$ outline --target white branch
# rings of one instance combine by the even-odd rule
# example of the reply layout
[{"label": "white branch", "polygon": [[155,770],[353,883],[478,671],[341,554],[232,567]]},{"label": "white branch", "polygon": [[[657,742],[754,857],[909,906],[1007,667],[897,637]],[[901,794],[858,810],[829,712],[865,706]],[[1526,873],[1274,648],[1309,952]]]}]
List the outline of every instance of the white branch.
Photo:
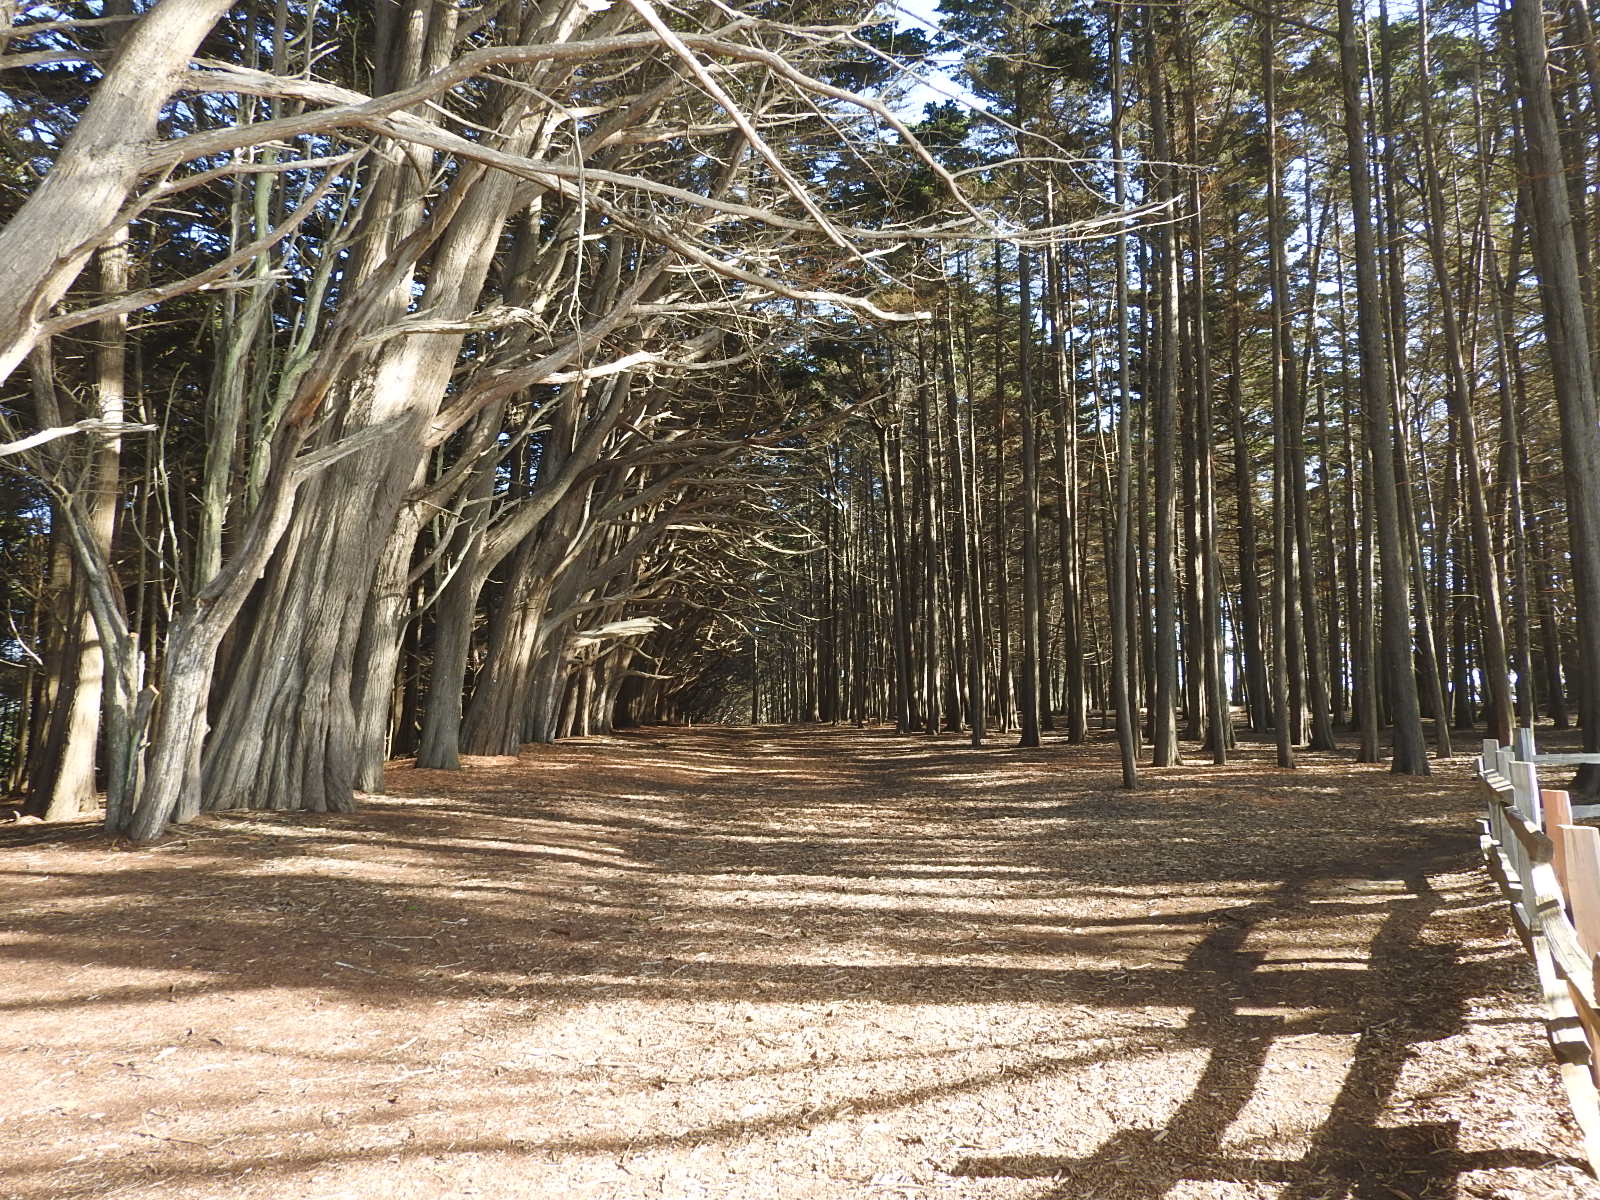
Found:
[{"label": "white branch", "polygon": [[157,426],[145,424],[134,424],[96,419],[87,419],[68,426],[52,427],[8,443],[0,443],[0,457],[15,455],[76,433],[85,433],[102,437],[118,437],[126,433],[155,431]]}]

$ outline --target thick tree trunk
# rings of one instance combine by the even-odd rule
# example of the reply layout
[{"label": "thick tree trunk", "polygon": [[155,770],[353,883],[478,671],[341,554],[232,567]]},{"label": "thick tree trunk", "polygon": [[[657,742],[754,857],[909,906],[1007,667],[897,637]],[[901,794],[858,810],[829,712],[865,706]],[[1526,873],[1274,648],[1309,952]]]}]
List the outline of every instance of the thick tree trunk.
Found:
[{"label": "thick tree trunk", "polygon": [[[1534,255],[1545,305],[1545,333],[1560,416],[1574,590],[1576,602],[1581,664],[1576,674],[1585,751],[1600,752],[1600,442],[1588,322],[1578,270],[1566,178],[1551,100],[1542,5],[1536,0],[1513,0],[1511,24],[1522,97],[1523,126],[1530,180]],[[1582,790],[1600,789],[1600,771],[1584,771],[1576,785]]]},{"label": "thick tree trunk", "polygon": [[209,810],[252,808],[346,811],[353,807],[358,764],[355,662],[367,602],[379,560],[415,467],[383,448],[352,456],[310,487],[256,597],[238,656],[231,666],[204,761],[204,805]]},{"label": "thick tree trunk", "polygon": [[[309,485],[260,587],[251,620],[240,629],[239,649],[225,686],[204,765],[205,804],[211,809],[247,807],[336,811],[352,808],[362,753],[359,735],[356,657],[380,557],[394,529],[405,496],[427,451],[422,435],[446,395],[464,336],[458,333],[429,333],[393,340],[379,347],[370,366],[340,383],[339,432],[346,434],[390,423],[404,427],[384,443],[351,454]],[[453,186],[469,188],[435,252],[426,285],[431,310],[442,320],[464,320],[477,303],[518,185],[507,175],[462,173]],[[391,311],[402,311],[412,294],[404,274],[381,300]],[[528,133],[508,139],[512,149],[525,149]],[[399,230],[374,228],[371,236],[397,237]]]},{"label": "thick tree trunk", "polygon": [[[382,792],[384,764],[388,758],[394,685],[398,676],[410,606],[410,574],[416,543],[424,524],[422,507],[415,504],[403,504],[379,556],[373,586],[367,600],[355,661],[352,695],[356,710],[356,789],[367,792]],[[410,481],[413,489],[423,481],[420,473]]]}]

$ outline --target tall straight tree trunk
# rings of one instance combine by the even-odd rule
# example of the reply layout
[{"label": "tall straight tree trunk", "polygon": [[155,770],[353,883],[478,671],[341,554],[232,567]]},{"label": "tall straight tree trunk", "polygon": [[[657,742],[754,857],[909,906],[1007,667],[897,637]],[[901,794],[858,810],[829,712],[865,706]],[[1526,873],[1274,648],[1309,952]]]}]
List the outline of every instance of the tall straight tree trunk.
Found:
[{"label": "tall straight tree trunk", "polygon": [[1288,343],[1290,327],[1285,286],[1287,272],[1283,264],[1283,228],[1276,106],[1275,27],[1271,19],[1261,21],[1261,57],[1268,166],[1268,237],[1273,262],[1271,296],[1272,353],[1271,378],[1273,434],[1273,542],[1275,563],[1270,596],[1272,710],[1278,766],[1294,767],[1293,722],[1290,712],[1289,673],[1299,665],[1290,659],[1292,529],[1288,516],[1290,497],[1287,465],[1288,413],[1286,390],[1293,385],[1294,373],[1288,361],[1292,351]]},{"label": "tall straight tree trunk", "polygon": [[1139,264],[1140,293],[1138,343],[1140,360],[1139,399],[1135,438],[1137,473],[1134,503],[1136,523],[1132,575],[1134,593],[1130,604],[1136,615],[1138,636],[1133,645],[1134,659],[1133,676],[1137,690],[1136,709],[1143,711],[1141,727],[1145,736],[1154,737],[1155,664],[1153,638],[1154,557],[1152,547],[1152,511],[1151,485],[1154,473],[1150,424],[1152,399],[1155,394],[1160,367],[1159,326],[1159,301],[1155,299],[1154,273],[1150,259],[1148,239],[1139,238],[1136,248]]},{"label": "tall straight tree trunk", "polygon": [[1392,414],[1395,435],[1393,454],[1404,546],[1413,582],[1413,603],[1418,655],[1429,705],[1436,717],[1435,734],[1438,756],[1447,758],[1453,753],[1451,741],[1437,625],[1428,593],[1427,565],[1421,549],[1421,533],[1410,469],[1409,440],[1404,412],[1399,406],[1400,395],[1393,395],[1396,406]]},{"label": "tall straight tree trunk", "polygon": [[[48,821],[69,819],[96,807],[96,765],[101,735],[101,715],[107,659],[80,565],[74,592],[78,626],[61,669],[67,674],[66,705],[59,738],[51,741],[54,756],[35,781],[41,792],[29,807]],[[98,554],[109,563],[121,491],[121,440],[107,437],[97,443],[91,457],[86,480],[88,523]],[[127,317],[115,315],[97,324],[95,418],[118,425],[125,420],[127,381]],[[100,295],[108,299],[121,296],[129,285],[128,233],[123,229],[98,253]]]},{"label": "tall straight tree trunk", "polygon": [[1371,476],[1362,444],[1353,441],[1350,405],[1355,394],[1349,356],[1350,342],[1344,252],[1336,215],[1333,222],[1337,305],[1336,322],[1339,349],[1340,393],[1344,399],[1343,430],[1345,466],[1346,584],[1350,622],[1352,709],[1354,726],[1360,734],[1357,762],[1381,762],[1377,695],[1379,674],[1374,651],[1374,616],[1371,540]]},{"label": "tall straight tree trunk", "polygon": [[1568,673],[1562,641],[1562,625],[1555,611],[1555,597],[1561,589],[1562,581],[1552,560],[1554,552],[1547,539],[1548,516],[1543,512],[1544,506],[1536,502],[1530,509],[1528,536],[1530,553],[1536,565],[1534,589],[1538,602],[1540,621],[1540,640],[1548,705],[1553,727],[1560,731],[1571,727],[1570,705],[1567,685]]},{"label": "tall straight tree trunk", "polygon": [[[1254,479],[1255,471],[1244,414],[1244,397],[1239,306],[1237,299],[1230,307],[1228,410],[1231,424],[1238,539],[1240,597],[1238,634],[1244,665],[1243,674],[1249,726],[1257,734],[1265,734],[1269,724],[1269,698],[1262,616]],[[1227,292],[1237,297],[1238,276],[1236,265],[1230,265]]]},{"label": "tall straight tree trunk", "polygon": [[1473,389],[1464,351],[1460,319],[1456,310],[1456,287],[1448,267],[1444,236],[1445,205],[1434,129],[1427,2],[1418,0],[1418,20],[1421,130],[1423,145],[1422,164],[1428,212],[1427,239],[1434,272],[1440,291],[1440,314],[1451,383],[1447,396],[1456,420],[1478,597],[1480,634],[1484,650],[1480,667],[1489,698],[1488,730],[1502,745],[1510,742],[1512,703],[1498,560],[1493,543],[1473,401]]},{"label": "tall straight tree trunk", "polygon": [[1390,390],[1382,327],[1382,301],[1376,269],[1376,250],[1372,216],[1372,181],[1362,94],[1363,66],[1353,0],[1337,0],[1345,136],[1350,175],[1357,292],[1357,321],[1366,432],[1371,461],[1374,518],[1377,527],[1381,575],[1381,646],[1390,673],[1395,726],[1392,770],[1397,773],[1430,774],[1412,659],[1406,572],[1393,459],[1393,431],[1390,418]]},{"label": "tall straight tree trunk", "polygon": [[[1076,362],[1069,329],[1072,298],[1070,267],[1060,247],[1051,246],[1049,254],[1050,321],[1057,375],[1056,448],[1059,556],[1061,561],[1064,699],[1068,742],[1081,743],[1087,734],[1084,692],[1084,657],[1080,592],[1079,553],[1078,423],[1077,419]],[[1047,224],[1054,224],[1053,190],[1047,208]],[[1066,304],[1069,316],[1063,321],[1062,304]]]},{"label": "tall straight tree trunk", "polygon": [[[1312,507],[1304,434],[1308,422],[1307,399],[1313,344],[1316,334],[1316,294],[1325,219],[1315,236],[1310,256],[1306,345],[1297,369],[1292,342],[1293,321],[1284,323],[1285,346],[1290,349],[1285,364],[1285,406],[1288,413],[1286,454],[1290,472],[1293,530],[1301,641],[1305,664],[1305,700],[1310,722],[1307,741],[1312,750],[1329,751],[1336,749],[1331,710],[1329,678],[1315,566],[1315,550],[1311,532]],[[1286,264],[1280,263],[1283,295],[1290,294]],[[1309,195],[1305,212],[1308,225],[1312,217]],[[1274,244],[1274,256],[1282,259],[1282,245]]]},{"label": "tall straight tree trunk", "polygon": [[995,689],[999,731],[1008,732],[1012,726],[1014,684],[1011,667],[1010,629],[1010,602],[1008,576],[1005,435],[1006,424],[1004,370],[1005,323],[1003,314],[1004,294],[1000,243],[995,242],[993,265],[994,293],[994,368],[993,372],[994,458],[995,467],[993,532],[995,561],[996,622],[995,629],[998,645],[998,670]]},{"label": "tall straight tree trunk", "polygon": [[[1176,573],[1176,441],[1178,433],[1177,396],[1179,358],[1178,317],[1178,272],[1175,223],[1169,220],[1156,225],[1156,274],[1159,290],[1159,357],[1152,364],[1156,371],[1154,402],[1150,409],[1154,455],[1154,580],[1155,606],[1152,653],[1154,674],[1152,763],[1155,767],[1181,764],[1176,713],[1178,686],[1178,636],[1179,612]],[[1151,130],[1157,201],[1168,204],[1175,199],[1170,164],[1174,158],[1168,118],[1161,39],[1151,20],[1149,25],[1150,91]]]},{"label": "tall straight tree trunk", "polygon": [[1504,514],[1505,540],[1510,548],[1510,556],[1517,670],[1517,699],[1520,721],[1529,728],[1537,721],[1537,689],[1533,666],[1531,604],[1532,575],[1527,548],[1528,529],[1521,466],[1522,455],[1516,390],[1513,385],[1512,290],[1501,281],[1497,252],[1491,237],[1486,237],[1482,252],[1486,278],[1493,294],[1491,304],[1494,320],[1496,377],[1500,404],[1500,484],[1505,499],[1495,507]]},{"label": "tall straight tree trunk", "polygon": [[[963,497],[963,504],[969,516],[965,553],[968,563],[971,627],[969,638],[972,653],[971,684],[971,714],[973,745],[981,745],[987,730],[989,683],[988,658],[988,624],[986,618],[984,558],[981,541],[982,519],[979,456],[976,429],[976,389],[974,385],[973,340],[970,304],[962,307],[963,375],[967,400],[966,422],[957,422],[955,433],[958,442],[965,438],[965,460],[970,466],[968,485]],[[971,295],[966,265],[972,259],[969,251],[960,278],[963,293]]]},{"label": "tall straight tree trunk", "polygon": [[[1226,764],[1233,723],[1228,699],[1222,618],[1220,557],[1217,545],[1216,491],[1212,385],[1207,314],[1207,258],[1205,250],[1205,224],[1198,172],[1189,173],[1189,229],[1192,263],[1191,317],[1193,328],[1195,407],[1197,411],[1196,437],[1201,608],[1201,629],[1196,631],[1203,646],[1204,684],[1209,723],[1205,736],[1216,765]],[[1193,73],[1185,94],[1190,154],[1196,162],[1200,156],[1199,126]],[[1184,41],[1190,63],[1195,62],[1194,41],[1190,37]]]},{"label": "tall straight tree trunk", "polygon": [[950,446],[951,486],[956,525],[951,558],[964,611],[968,616],[966,639],[968,677],[966,715],[974,748],[982,746],[984,739],[983,688],[979,682],[983,678],[986,650],[972,619],[981,602],[971,564],[973,550],[968,497],[968,485],[954,356],[953,300],[947,295],[941,319],[939,350],[942,381],[944,386],[946,431]]},{"label": "tall straight tree trunk", "polygon": [[915,385],[918,401],[917,415],[920,488],[923,527],[922,550],[923,603],[921,609],[924,682],[924,732],[931,736],[939,735],[943,713],[941,690],[941,664],[938,548],[940,526],[936,510],[936,486],[929,395],[931,385],[926,372],[927,364],[919,336],[918,379]]},{"label": "tall straight tree trunk", "polygon": [[1038,507],[1036,414],[1031,361],[1031,260],[1027,249],[1018,246],[1019,309],[1019,388],[1021,395],[1021,453],[1023,589],[1023,625],[1021,677],[1018,687],[1021,720],[1020,745],[1026,747],[1040,746],[1041,650],[1039,635],[1041,584],[1038,541]]},{"label": "tall straight tree trunk", "polygon": [[1387,293],[1387,320],[1395,469],[1403,545],[1410,571],[1416,658],[1422,672],[1422,699],[1433,716],[1438,756],[1448,758],[1452,751],[1442,665],[1426,562],[1421,552],[1420,529],[1411,474],[1405,383],[1409,370],[1404,223],[1396,160],[1397,131],[1392,99],[1393,89],[1387,0],[1379,0],[1379,60],[1376,73],[1369,52],[1367,68],[1380,104],[1379,118],[1384,134],[1380,159],[1378,226],[1385,250],[1380,266],[1381,282]]},{"label": "tall straight tree trunk", "polygon": [[[1138,733],[1132,701],[1132,608],[1130,604],[1130,577],[1132,442],[1127,256],[1129,248],[1126,221],[1119,223],[1115,240],[1115,299],[1118,345],[1118,401],[1116,501],[1109,592],[1113,647],[1111,668],[1113,701],[1116,712],[1123,787],[1131,790],[1137,786]],[[1124,120],[1122,26],[1122,7],[1112,9],[1110,35],[1111,81],[1111,146],[1115,200],[1119,212],[1127,208],[1127,169],[1123,146]]]},{"label": "tall straight tree trunk", "polygon": [[894,645],[897,696],[896,713],[897,731],[903,734],[913,730],[915,720],[910,607],[907,586],[911,573],[906,541],[904,458],[901,442],[901,413],[891,385],[890,416],[879,434],[886,491],[885,516],[889,530],[889,547],[892,572],[890,583],[893,603]]},{"label": "tall straight tree trunk", "polygon": [[[1180,649],[1182,663],[1185,737],[1195,741],[1205,740],[1206,707],[1203,624],[1204,586],[1200,562],[1200,488],[1198,454],[1198,418],[1195,379],[1193,316],[1186,304],[1180,306],[1180,333],[1181,383],[1179,390],[1181,419],[1180,459],[1182,498],[1181,602]],[[1179,286],[1186,300],[1188,291],[1181,248],[1179,256]]]}]

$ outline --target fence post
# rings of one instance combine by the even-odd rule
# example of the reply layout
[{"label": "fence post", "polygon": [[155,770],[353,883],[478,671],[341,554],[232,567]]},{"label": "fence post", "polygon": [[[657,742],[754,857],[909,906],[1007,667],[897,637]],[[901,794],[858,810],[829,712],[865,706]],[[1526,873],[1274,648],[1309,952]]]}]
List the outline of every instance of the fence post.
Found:
[{"label": "fence post", "polygon": [[[1525,761],[1513,761],[1510,765],[1510,778],[1513,788],[1513,808],[1532,829],[1539,829],[1539,794],[1536,770],[1533,763]],[[1521,889],[1520,902],[1530,938],[1536,938],[1540,933],[1537,915],[1538,908],[1533,881],[1533,864],[1527,849],[1521,838],[1513,834],[1507,840],[1517,872]]]},{"label": "fence post", "polygon": [[1513,748],[1515,757],[1523,761],[1534,762],[1536,754],[1534,732],[1531,727],[1521,727],[1513,730]]},{"label": "fence post", "polygon": [[[1565,791],[1539,789],[1533,730],[1524,728],[1514,731],[1514,747],[1502,747],[1487,738],[1482,744],[1480,774],[1498,776],[1490,790],[1487,859],[1497,878],[1509,871],[1515,873],[1519,895],[1511,914],[1523,929],[1548,1010],[1548,1030],[1573,1110],[1581,1128],[1591,1171],[1600,1176],[1600,1098],[1595,1087],[1600,1080],[1600,1024],[1572,979],[1563,980],[1552,951],[1550,928],[1559,928],[1568,945],[1574,936],[1586,959],[1594,989],[1600,989],[1600,828],[1573,825],[1571,798]],[[1554,882],[1573,913],[1569,924],[1565,913],[1555,908],[1541,922],[1534,887],[1536,841],[1517,837],[1508,808],[1535,830],[1543,830],[1550,839]],[[1501,804],[1506,781],[1512,786],[1508,804]],[[1563,951],[1567,970],[1575,969],[1569,951]]]},{"label": "fence post", "polygon": [[1567,895],[1572,913],[1572,921],[1583,949],[1591,955],[1600,950],[1600,828],[1567,824],[1556,830],[1564,847],[1568,874]]},{"label": "fence post", "polygon": [[[1568,875],[1563,885],[1571,907],[1573,925],[1580,945],[1591,958],[1591,977],[1600,985],[1600,958],[1595,957],[1600,948],[1600,831],[1593,827],[1567,824],[1557,827],[1558,845],[1564,848]],[[1600,1065],[1595,1052],[1600,1045],[1600,1025],[1586,1006],[1575,1001],[1576,1010],[1589,1042],[1591,1078]]]},{"label": "fence post", "polygon": [[1541,795],[1544,817],[1544,829],[1552,841],[1552,864],[1560,884],[1563,897],[1570,897],[1571,892],[1568,881],[1565,840],[1559,831],[1563,827],[1573,825],[1572,808],[1569,795],[1565,790],[1541,789]]},{"label": "fence post", "polygon": [[1533,829],[1542,829],[1541,805],[1536,766],[1529,760],[1518,760],[1512,762],[1510,778],[1512,782],[1516,808]]}]

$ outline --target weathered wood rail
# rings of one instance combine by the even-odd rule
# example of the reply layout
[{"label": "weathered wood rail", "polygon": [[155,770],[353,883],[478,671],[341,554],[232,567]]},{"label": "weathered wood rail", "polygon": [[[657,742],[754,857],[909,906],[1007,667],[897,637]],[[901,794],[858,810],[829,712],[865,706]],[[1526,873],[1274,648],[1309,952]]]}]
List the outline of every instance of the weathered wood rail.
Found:
[{"label": "weathered wood rail", "polygon": [[1581,819],[1600,818],[1600,805],[1572,805],[1568,792],[1540,788],[1539,767],[1600,762],[1600,755],[1537,754],[1532,729],[1518,729],[1511,747],[1484,740],[1477,771],[1488,791],[1487,816],[1480,821],[1480,843],[1486,867],[1508,901],[1514,925],[1534,964],[1546,1007],[1547,1032],[1578,1123],[1592,1171],[1600,1175],[1600,949],[1600,828],[1576,823]]}]

